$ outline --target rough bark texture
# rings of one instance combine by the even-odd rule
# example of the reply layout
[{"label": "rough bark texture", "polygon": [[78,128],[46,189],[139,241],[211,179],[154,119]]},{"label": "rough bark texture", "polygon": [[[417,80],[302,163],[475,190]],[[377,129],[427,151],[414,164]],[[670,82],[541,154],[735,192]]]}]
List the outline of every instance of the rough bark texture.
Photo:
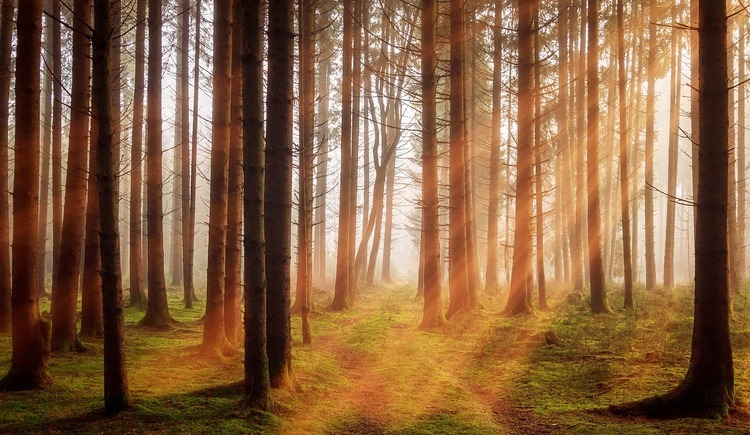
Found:
[{"label": "rough bark texture", "polygon": [[130,253],[129,257],[130,267],[130,294],[129,307],[145,308],[147,302],[143,282],[142,215],[142,187],[143,173],[142,169],[143,153],[143,117],[144,95],[144,82],[146,11],[146,0],[137,0],[136,9],[135,64],[135,75],[131,145],[130,204]]},{"label": "rough bark texture", "polygon": [[451,317],[468,306],[468,270],[466,250],[467,239],[466,194],[466,151],[464,96],[465,76],[464,54],[465,49],[464,38],[464,2],[460,0],[450,0],[450,27],[451,31],[450,46],[450,148],[449,152],[450,166],[450,204],[449,305],[446,317]]},{"label": "rough bark texture", "polygon": [[89,124],[91,65],[90,55],[92,46],[88,37],[91,20],[91,0],[78,0],[74,3],[73,42],[71,105],[65,202],[60,249],[60,257],[57,262],[57,267],[53,272],[52,304],[51,308],[52,318],[51,346],[53,351],[63,351],[78,350],[79,342],[76,333],[77,296],[82,262],[82,247],[84,239],[87,181],[87,162],[89,142]]},{"label": "rough bark texture", "polygon": [[515,215],[515,227],[513,249],[513,260],[509,293],[505,312],[509,314],[531,313],[531,307],[527,296],[530,291],[527,280],[531,273],[532,249],[531,229],[532,207],[532,199],[533,113],[533,85],[531,80],[533,63],[532,30],[532,10],[539,5],[537,0],[519,0],[518,38],[519,44],[518,77],[518,131]]},{"label": "rough bark texture", "polygon": [[117,94],[112,83],[112,68],[120,66],[109,62],[112,43],[112,5],[110,0],[96,0],[94,5],[95,17],[95,26],[93,34],[93,56],[94,66],[92,99],[95,116],[98,120],[97,157],[99,182],[98,191],[100,210],[102,278],[103,307],[106,312],[104,330],[104,389],[105,411],[108,415],[116,414],[129,407],[129,394],[124,351],[124,319],[120,259],[119,226],[118,173],[117,144],[113,141],[115,124],[112,114],[112,103],[119,105],[115,98]]},{"label": "rough bark texture", "polygon": [[216,0],[214,6],[213,101],[210,188],[210,205],[208,229],[208,261],[206,307],[201,354],[208,356],[225,353],[230,346],[225,333],[225,320],[224,304],[226,260],[228,180],[231,111],[232,9],[233,0]]},{"label": "rough bark texture", "polygon": [[246,235],[243,246],[244,250],[245,340],[244,375],[245,405],[256,409],[265,410],[270,409],[270,382],[269,378],[266,333],[266,285],[264,219],[264,167],[262,65],[263,59],[262,0],[242,1],[244,13],[243,34],[243,122],[244,186],[245,196],[244,207],[245,217],[244,226]]},{"label": "rough bark texture", "polygon": [[[267,142],[265,153],[266,162],[265,197],[266,272],[267,290],[267,326],[269,373],[272,386],[276,388],[291,386],[290,278],[292,185],[292,136],[293,88],[294,2],[290,0],[277,0],[269,4],[268,44],[269,50],[268,59]],[[346,231],[340,241],[347,238]]]},{"label": "rough bark texture", "polygon": [[700,136],[699,177],[696,222],[696,267],[694,320],[690,362],[685,378],[677,387],[667,394],[612,408],[616,413],[643,414],[654,417],[725,417],[735,401],[733,362],[729,330],[730,299],[728,277],[727,234],[727,174],[729,143],[728,136],[727,47],[726,42],[727,28],[726,5],[724,1],[701,0],[699,17],[700,71]]},{"label": "rough bark texture", "polygon": [[149,47],[148,51],[147,126],[146,160],[147,220],[147,273],[148,301],[146,315],[141,321],[140,325],[161,328],[169,327],[173,322],[168,310],[164,268],[163,206],[162,151],[162,110],[161,105],[162,83],[162,2],[158,0],[148,0],[148,37]]},{"label": "rough bark texture", "polygon": [[441,301],[440,240],[439,226],[438,163],[436,112],[436,57],[435,47],[437,16],[437,0],[422,0],[422,7],[422,104],[422,204],[423,209],[422,234],[422,245],[424,245],[424,300],[423,317],[419,328],[427,329],[439,326],[444,322]]},{"label": "rough bark texture", "polygon": [[40,80],[39,67],[41,54],[42,0],[29,0],[19,3],[17,22],[17,44],[16,75],[27,79],[16,81],[15,158],[13,189],[14,206],[13,211],[12,318],[12,355],[10,371],[0,380],[0,391],[26,390],[44,387],[52,382],[47,370],[49,355],[49,325],[40,318],[38,296],[36,284],[38,247],[36,237],[38,215],[40,138]]},{"label": "rough bark texture", "polygon": [[97,146],[99,127],[97,118],[92,116],[90,132],[90,146],[88,176],[86,216],[86,225],[84,248],[83,276],[81,289],[82,297],[81,328],[81,335],[89,337],[101,337],[103,333],[102,290],[100,238],[100,223],[98,186],[99,167],[97,153]]},{"label": "rough bark texture", "polygon": [[11,295],[12,291],[11,282],[9,208],[8,182],[9,178],[9,148],[8,144],[9,128],[9,113],[11,45],[13,22],[14,0],[3,0],[2,4],[0,28],[0,335],[11,330]]}]

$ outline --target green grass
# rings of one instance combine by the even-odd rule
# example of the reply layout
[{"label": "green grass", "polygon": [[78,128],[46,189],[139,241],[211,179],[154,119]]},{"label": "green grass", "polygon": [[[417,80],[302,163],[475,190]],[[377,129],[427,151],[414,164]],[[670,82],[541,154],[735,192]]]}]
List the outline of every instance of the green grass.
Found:
[{"label": "green grass", "polygon": [[[451,434],[576,432],[581,433],[742,433],[750,423],[743,405],[750,383],[750,303],[745,295],[735,298],[732,330],[739,409],[727,421],[689,420],[657,421],[614,417],[603,411],[610,404],[630,401],[665,392],[681,379],[687,367],[692,323],[692,297],[689,287],[649,293],[638,288],[635,311],[615,310],[611,315],[590,315],[584,303],[564,303],[566,289],[552,289],[552,311],[524,317],[499,316],[507,295],[483,295],[483,311],[458,314],[440,331],[424,332],[417,329],[421,315],[421,303],[414,300],[414,289],[406,285],[362,291],[349,312],[337,313],[324,311],[330,294],[316,294],[318,312],[312,313],[313,345],[302,345],[299,317],[292,318],[294,372],[300,386],[299,391],[274,391],[274,414],[249,412],[241,409],[242,352],[222,360],[203,360],[196,356],[201,339],[202,300],[194,310],[183,310],[178,292],[170,293],[171,313],[181,323],[169,332],[133,327],[144,313],[134,309],[126,310],[127,367],[134,407],[113,420],[102,417],[102,341],[83,340],[89,351],[83,354],[54,354],[49,364],[54,383],[48,390],[0,394],[0,433],[154,433],[326,433]],[[0,336],[0,366],[4,371],[10,364],[10,338]],[[616,288],[609,295],[613,308],[621,303],[623,297]],[[559,336],[562,345],[545,345],[545,333]],[[48,311],[48,301],[43,301],[42,311]]]}]

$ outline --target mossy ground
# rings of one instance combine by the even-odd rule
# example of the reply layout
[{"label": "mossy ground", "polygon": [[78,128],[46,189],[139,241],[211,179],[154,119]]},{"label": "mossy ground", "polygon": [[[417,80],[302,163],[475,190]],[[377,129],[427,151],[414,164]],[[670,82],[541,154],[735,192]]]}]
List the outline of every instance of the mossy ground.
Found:
[{"label": "mossy ground", "polygon": [[[259,414],[241,410],[242,352],[221,361],[197,358],[201,337],[202,301],[192,310],[184,310],[176,291],[170,298],[171,312],[182,323],[168,332],[134,327],[143,312],[128,308],[126,320],[128,372],[134,405],[132,410],[110,420],[102,415],[102,340],[85,340],[87,354],[54,354],[49,365],[55,385],[44,391],[0,394],[0,433],[74,432],[79,433],[302,433],[400,434],[469,433],[725,433],[743,433],[750,428],[745,396],[750,386],[750,303],[746,296],[735,297],[732,324],[737,393],[741,403],[730,418],[722,421],[686,419],[666,421],[617,418],[604,411],[607,405],[635,400],[666,391],[680,381],[687,367],[691,333],[692,297],[689,288],[647,293],[637,288],[636,310],[603,315],[590,315],[584,302],[563,302],[567,290],[552,291],[552,311],[521,317],[499,316],[507,294],[485,295],[481,311],[456,315],[444,329],[431,332],[418,331],[422,303],[415,301],[413,287],[399,286],[363,291],[350,311],[336,313],[323,311],[312,316],[313,345],[301,345],[299,317],[293,318],[293,366],[301,391],[274,391],[275,414]],[[0,340],[0,370],[5,371],[10,361],[10,339],[3,336]],[[612,307],[621,305],[622,296],[615,291],[609,296]],[[545,333],[555,333],[561,343],[545,344]],[[331,295],[320,294],[315,303],[324,308]]]}]

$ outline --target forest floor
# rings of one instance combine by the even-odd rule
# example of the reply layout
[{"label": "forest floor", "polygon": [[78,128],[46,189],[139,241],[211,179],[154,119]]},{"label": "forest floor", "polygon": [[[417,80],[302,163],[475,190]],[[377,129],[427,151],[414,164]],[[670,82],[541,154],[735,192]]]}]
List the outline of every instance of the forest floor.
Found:
[{"label": "forest floor", "polygon": [[[201,302],[192,310],[184,310],[176,292],[170,295],[171,312],[182,324],[166,332],[132,326],[143,314],[136,309],[127,309],[127,366],[134,406],[131,410],[111,420],[102,416],[102,340],[85,340],[86,354],[54,354],[49,364],[54,385],[43,391],[0,394],[0,433],[265,433],[392,434],[571,433],[748,433],[750,429],[750,303],[746,292],[735,299],[732,326],[736,385],[741,405],[727,420],[652,420],[615,417],[606,412],[606,406],[665,392],[681,380],[688,364],[692,319],[692,298],[689,288],[649,293],[637,288],[636,310],[629,312],[617,308],[609,315],[590,315],[584,301],[566,297],[567,291],[552,291],[552,311],[521,317],[500,316],[507,294],[483,297],[484,310],[456,315],[441,331],[427,332],[418,331],[422,303],[415,301],[413,286],[392,286],[363,291],[350,311],[339,313],[323,311],[312,316],[313,345],[301,345],[299,317],[293,317],[293,365],[300,391],[274,391],[275,414],[261,414],[241,410],[242,352],[221,361],[197,358],[201,338]],[[3,336],[0,340],[0,370],[5,371],[10,363],[10,339]],[[323,308],[331,294],[316,294],[316,302]],[[615,291],[609,296],[612,306],[621,304],[622,296]]]}]

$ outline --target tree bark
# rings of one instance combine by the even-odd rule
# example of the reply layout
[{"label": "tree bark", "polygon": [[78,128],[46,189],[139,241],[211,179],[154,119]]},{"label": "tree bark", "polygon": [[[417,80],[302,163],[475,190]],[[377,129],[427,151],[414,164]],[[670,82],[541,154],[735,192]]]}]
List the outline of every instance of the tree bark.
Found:
[{"label": "tree bark", "polygon": [[617,0],[617,35],[618,65],[619,127],[620,204],[621,212],[623,241],[624,293],[624,307],[628,309],[633,308],[633,284],[631,252],[630,219],[630,211],[629,180],[630,172],[628,156],[629,152],[628,147],[627,100],[627,83],[625,65],[624,9],[623,0]]},{"label": "tree bark", "polygon": [[38,247],[36,236],[38,216],[40,137],[40,80],[39,67],[41,54],[42,0],[29,0],[19,3],[17,22],[17,42],[16,75],[25,79],[16,81],[15,158],[13,186],[14,205],[13,209],[12,282],[12,353],[10,370],[0,381],[0,391],[13,391],[40,388],[51,384],[51,379],[47,370],[49,355],[48,333],[49,325],[40,318],[38,296],[36,284]]},{"label": "tree bark", "polygon": [[100,223],[98,185],[99,168],[97,152],[97,144],[99,128],[97,117],[92,117],[91,122],[89,141],[90,145],[88,175],[86,215],[83,270],[81,291],[82,295],[81,330],[81,335],[88,337],[101,337],[103,333],[102,290],[102,277],[101,273],[102,263],[100,245]]},{"label": "tree bark", "polygon": [[[40,297],[46,295],[47,238],[50,180],[50,168],[52,125],[49,121],[52,117],[52,80],[52,71],[48,71],[51,65],[54,71],[54,56],[50,56],[53,51],[52,47],[53,33],[52,18],[46,17],[45,22],[44,61],[46,65],[43,69],[44,78],[42,92],[42,121],[43,125],[42,140],[42,153],[40,195],[40,206],[38,228],[37,232],[39,248],[37,287]],[[45,1],[45,8],[51,9],[50,1]]]},{"label": "tree bark", "polygon": [[129,393],[124,354],[124,318],[120,261],[119,224],[118,171],[117,144],[113,140],[115,127],[118,122],[113,119],[113,104],[119,106],[119,102],[116,98],[119,90],[113,88],[112,77],[112,68],[119,68],[119,64],[109,62],[112,48],[112,34],[120,29],[113,29],[112,17],[120,11],[113,12],[111,0],[95,0],[95,27],[93,33],[93,61],[94,67],[92,96],[95,115],[98,120],[97,156],[99,181],[98,188],[100,211],[102,274],[103,307],[106,312],[104,330],[104,388],[105,412],[109,415],[114,415],[129,407]]},{"label": "tree bark", "polygon": [[[181,7],[182,11],[180,41],[181,48],[180,53],[181,75],[179,85],[182,89],[181,132],[182,141],[181,150],[181,172],[182,176],[181,191],[181,202],[182,218],[181,222],[182,258],[182,279],[185,308],[192,308],[192,295],[194,291],[192,281],[193,273],[192,268],[191,245],[193,237],[191,225],[191,180],[190,133],[189,90],[189,75],[188,70],[189,66],[190,0],[181,0]],[[198,9],[201,2],[197,2]],[[196,20],[198,28],[199,22]]]},{"label": "tree bark", "polygon": [[655,246],[654,233],[655,229],[654,222],[654,159],[655,83],[657,47],[656,32],[657,9],[656,0],[649,0],[649,11],[650,15],[647,69],[647,92],[645,154],[645,205],[645,242],[646,290],[652,290],[656,287]]},{"label": "tree bark", "polygon": [[11,331],[11,295],[12,291],[11,280],[9,208],[8,182],[9,178],[9,146],[8,142],[9,130],[9,108],[11,65],[11,45],[13,25],[14,0],[3,0],[0,20],[0,334]]}]

